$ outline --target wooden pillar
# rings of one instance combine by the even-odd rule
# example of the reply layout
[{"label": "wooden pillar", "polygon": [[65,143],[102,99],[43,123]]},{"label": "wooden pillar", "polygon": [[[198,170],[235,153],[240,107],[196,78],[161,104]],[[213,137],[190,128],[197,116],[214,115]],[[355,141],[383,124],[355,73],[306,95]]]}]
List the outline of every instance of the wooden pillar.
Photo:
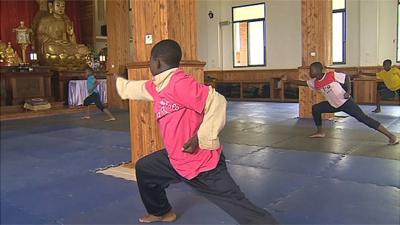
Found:
[{"label": "wooden pillar", "polygon": [[[204,63],[197,61],[196,6],[195,0],[131,0],[131,4],[133,12],[132,24],[134,47],[134,62],[128,68],[130,80],[136,80],[151,79],[152,76],[148,67],[149,63],[151,48],[158,42],[164,39],[173,39],[179,43],[183,52],[183,59],[180,66],[188,73],[192,74],[198,81],[203,82],[203,76]],[[155,119],[153,108],[153,103],[141,101],[129,101],[130,115],[130,119],[132,155],[132,161],[133,165],[142,157],[163,147],[162,139]],[[145,44],[145,35],[152,35],[153,44]]]},{"label": "wooden pillar", "polygon": [[112,108],[128,108],[128,101],[121,100],[116,90],[115,82],[111,75],[114,73],[123,73],[128,63],[132,62],[132,60],[129,56],[129,47],[130,49],[129,40],[130,36],[129,27],[129,6],[128,1],[116,0],[107,0],[106,4],[107,30],[107,52],[108,56],[107,63],[107,94],[108,106]]},{"label": "wooden pillar", "polygon": [[80,26],[85,29],[81,29],[81,33],[82,41],[86,46],[94,48],[95,44],[95,15],[94,17],[95,11],[95,1],[93,0],[88,0],[84,1],[80,1],[79,4]]},{"label": "wooden pillar", "polygon": [[[299,69],[299,79],[305,80],[310,79],[309,74],[309,65],[314,62],[318,61],[327,66],[332,63],[332,0],[302,0],[301,7],[302,13],[301,17],[302,27],[302,65]],[[312,118],[311,109],[312,105],[321,101],[325,100],[323,96],[316,92],[312,91],[307,87],[299,87],[299,118]],[[323,118],[332,117],[333,114],[325,114]]]}]

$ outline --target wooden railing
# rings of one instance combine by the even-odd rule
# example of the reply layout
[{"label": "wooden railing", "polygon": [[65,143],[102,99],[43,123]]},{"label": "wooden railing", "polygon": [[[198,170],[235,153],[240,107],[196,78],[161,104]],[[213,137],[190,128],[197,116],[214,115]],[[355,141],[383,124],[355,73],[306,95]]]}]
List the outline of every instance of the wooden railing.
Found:
[{"label": "wooden railing", "polygon": [[[228,97],[231,100],[245,100],[268,101],[277,101],[290,102],[299,100],[285,97],[289,88],[293,92],[297,87],[294,86],[285,82],[280,82],[280,77],[284,74],[293,79],[298,79],[299,75],[298,68],[294,69],[281,69],[259,70],[226,70],[222,71],[218,70],[214,70],[204,71],[205,78],[205,82],[210,84],[216,87],[231,84],[237,89],[234,96]],[[330,69],[350,75],[352,77],[353,89],[353,96],[356,102],[367,104],[374,104],[376,97],[377,83],[382,82],[373,77],[359,75],[363,73],[375,73],[382,70],[382,66],[367,66],[363,67],[329,67],[326,69]],[[258,88],[259,96],[257,97],[249,97],[245,95],[246,88],[250,86]],[[264,96],[262,87],[266,85],[269,87],[269,96]],[[386,104],[398,104],[398,101],[382,101]]]}]

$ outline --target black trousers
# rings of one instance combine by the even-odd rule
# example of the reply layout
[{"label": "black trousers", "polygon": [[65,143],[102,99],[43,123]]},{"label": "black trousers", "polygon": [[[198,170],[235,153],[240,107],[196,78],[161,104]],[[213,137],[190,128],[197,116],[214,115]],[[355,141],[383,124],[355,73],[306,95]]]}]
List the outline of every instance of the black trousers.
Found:
[{"label": "black trousers", "polygon": [[270,213],[263,209],[257,207],[250,202],[241,191],[228,172],[223,154],[216,168],[210,171],[201,173],[195,178],[191,180],[186,179],[178,174],[174,169],[170,163],[166,150],[164,149],[141,158],[136,164],[136,176],[141,198],[148,213],[154,215],[159,216],[164,214],[171,210],[171,206],[167,198],[165,190],[171,183],[185,182],[196,190],[209,200],[218,206],[234,218],[240,224],[279,224]]},{"label": "black trousers", "polygon": [[380,125],[381,124],[377,121],[366,115],[361,109],[354,101],[351,97],[348,101],[338,108],[334,108],[334,107],[330,105],[328,101],[321,102],[312,106],[312,113],[314,121],[316,126],[320,126],[322,125],[322,121],[321,114],[324,113],[333,113],[342,111],[357,119],[358,121],[363,123],[369,127],[373,129],[377,130]]},{"label": "black trousers", "polygon": [[99,93],[95,92],[93,92],[93,93],[84,99],[84,106],[87,106],[92,103],[95,103],[96,107],[100,109],[102,112],[105,108],[101,102]]},{"label": "black trousers", "polygon": [[396,94],[400,96],[400,89],[398,89],[394,91],[391,90],[387,88],[385,84],[383,83],[378,83],[377,87],[377,91],[382,95],[396,95]]}]

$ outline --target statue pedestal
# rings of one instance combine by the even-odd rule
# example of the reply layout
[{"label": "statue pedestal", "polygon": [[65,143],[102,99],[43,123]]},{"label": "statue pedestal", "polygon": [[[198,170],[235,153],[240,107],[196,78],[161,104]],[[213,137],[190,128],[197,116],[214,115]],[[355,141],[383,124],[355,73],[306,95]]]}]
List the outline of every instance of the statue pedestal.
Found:
[{"label": "statue pedestal", "polygon": [[52,94],[52,85],[51,78],[53,74],[48,68],[44,67],[35,67],[33,71],[29,72],[21,72],[13,70],[9,67],[1,68],[1,105],[20,105],[24,103],[26,99],[33,98],[41,98],[45,99],[49,101],[53,101],[54,97]]}]

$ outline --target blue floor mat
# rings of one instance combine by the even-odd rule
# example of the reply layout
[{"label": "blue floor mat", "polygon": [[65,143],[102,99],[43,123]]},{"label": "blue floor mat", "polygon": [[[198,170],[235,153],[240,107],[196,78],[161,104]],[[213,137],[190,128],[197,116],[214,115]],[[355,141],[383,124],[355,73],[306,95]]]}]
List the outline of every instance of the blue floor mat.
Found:
[{"label": "blue floor mat", "polygon": [[271,209],[270,205],[285,198],[289,194],[298,190],[309,183],[313,182],[318,178],[293,173],[283,172],[263,169],[238,165],[229,165],[229,171],[230,173],[241,189],[252,202],[260,207]]},{"label": "blue floor mat", "polygon": [[4,199],[8,202],[12,202],[14,206],[35,216],[46,219],[46,221],[52,221],[71,216],[109,204],[112,202],[125,199],[125,196],[131,196],[135,195],[138,198],[137,192],[134,192],[137,184],[120,179],[93,173],[86,173],[82,172],[82,174],[67,178],[55,180],[44,185],[34,187],[26,186],[20,190],[7,193]]},{"label": "blue floor mat", "polygon": [[400,188],[400,165],[399,161],[359,156],[352,156],[348,157],[345,157],[338,162],[331,170],[327,171],[326,176],[337,178],[343,180],[349,180],[362,183],[369,183],[384,186],[391,186],[395,187]]},{"label": "blue floor mat", "polygon": [[15,207],[7,203],[2,199],[1,204],[1,214],[0,216],[1,220],[1,224],[48,224],[49,221],[46,220],[32,215],[29,213]]},{"label": "blue floor mat", "polygon": [[237,160],[233,160],[231,164],[236,164],[260,168],[269,169],[273,171],[279,171],[303,174],[310,175],[318,175],[324,170],[340,159],[341,156],[336,154],[328,154],[316,152],[309,152],[297,151],[274,149],[270,148],[266,148],[259,151],[252,153],[241,158]]},{"label": "blue floor mat", "polygon": [[[400,163],[396,160],[352,155],[356,152],[390,152],[395,155],[397,146],[386,148],[386,138],[351,118],[340,119],[339,122],[325,121],[324,127],[332,127],[327,131],[328,138],[322,140],[311,140],[305,137],[314,130],[314,125],[311,119],[297,119],[298,104],[289,104],[242,102],[229,102],[227,136],[237,133],[235,144],[225,144],[225,153],[230,173],[241,189],[254,204],[267,209],[283,224],[399,224],[400,210]],[[44,124],[39,120],[7,121],[8,130],[1,129],[0,171],[1,175],[1,224],[137,224],[139,217],[146,213],[140,198],[136,183],[113,177],[94,173],[96,169],[129,161],[131,156],[129,129],[110,129],[106,123],[100,128],[95,121],[80,121],[77,113],[72,119],[68,116],[62,116],[48,120]],[[175,224],[237,224],[231,217],[184,183],[170,185],[167,191],[171,204],[179,216]],[[383,113],[371,115],[393,130],[399,129],[399,107],[383,107]],[[255,146],[251,143],[277,143],[273,147]],[[285,135],[288,129],[297,135],[289,138]],[[293,147],[282,149],[279,144],[290,143]],[[300,147],[298,141],[311,151],[306,151]],[[363,106],[363,110],[373,108],[373,106]],[[23,123],[33,123],[25,128]],[[341,151],[324,151],[331,149]]]},{"label": "blue floor mat", "polygon": [[392,187],[383,187],[374,185],[343,181],[332,179],[320,179],[320,180],[292,194],[282,201],[273,206],[281,223],[286,224],[399,224],[400,213],[399,198],[400,190]]},{"label": "blue floor mat", "polygon": [[256,146],[243,145],[233,144],[223,144],[223,152],[225,156],[228,161],[237,159],[251,153],[259,150],[263,148],[262,147]]}]

